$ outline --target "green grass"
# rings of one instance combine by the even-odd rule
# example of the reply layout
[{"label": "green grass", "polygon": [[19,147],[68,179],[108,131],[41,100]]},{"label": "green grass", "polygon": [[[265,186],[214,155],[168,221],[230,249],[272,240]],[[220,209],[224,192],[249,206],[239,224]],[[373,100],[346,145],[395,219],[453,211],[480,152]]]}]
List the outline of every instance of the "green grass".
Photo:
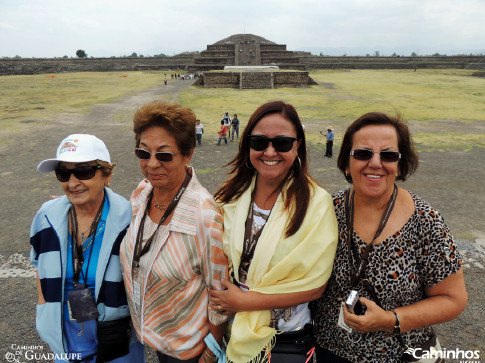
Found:
[{"label": "green grass", "polygon": [[[178,95],[178,102],[191,108],[204,125],[205,133],[216,135],[223,113],[238,114],[242,129],[256,108],[264,102],[281,99],[295,106],[306,128],[308,141],[315,144],[323,144],[323,137],[318,133],[329,125],[335,126],[336,144],[340,144],[343,133],[350,122],[366,112],[377,111],[401,115],[410,125],[418,149],[451,150],[469,150],[474,146],[485,147],[485,79],[471,76],[472,71],[448,69],[444,70],[345,70],[323,70],[311,72],[310,76],[320,84],[304,89],[286,88],[270,90],[206,89],[192,86]],[[111,102],[160,84],[160,72],[117,72],[95,73],[86,72],[58,74],[54,79],[43,75],[9,76],[0,77],[0,125],[2,132],[18,128],[21,123],[36,120],[48,121],[52,116],[59,113],[86,112],[95,104]],[[175,100],[176,94],[163,96]]]}]

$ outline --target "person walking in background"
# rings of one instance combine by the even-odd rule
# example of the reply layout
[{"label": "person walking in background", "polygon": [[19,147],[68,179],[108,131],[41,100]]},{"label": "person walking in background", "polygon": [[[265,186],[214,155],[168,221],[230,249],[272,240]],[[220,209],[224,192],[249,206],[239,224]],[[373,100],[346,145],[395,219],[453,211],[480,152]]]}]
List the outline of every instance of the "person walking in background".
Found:
[{"label": "person walking in background", "polygon": [[[129,307],[137,336],[146,344],[155,350],[160,363],[170,363],[181,362],[192,363],[217,360],[216,356],[222,357],[221,343],[227,317],[209,306],[208,289],[222,289],[221,279],[228,279],[227,261],[222,248],[223,227],[221,213],[211,194],[198,182],[194,169],[189,166],[196,142],[195,131],[196,117],[190,109],[177,104],[163,101],[153,101],[143,106],[135,112],[133,123],[136,142],[135,154],[138,158],[140,167],[145,179],[140,182],[130,198],[133,212],[130,226],[121,245],[120,257]],[[209,339],[214,344],[206,345],[205,339]]]},{"label": "person walking in background", "polygon": [[[54,172],[65,194],[43,204],[32,222],[31,233],[31,262],[37,269],[37,286],[38,298],[36,328],[42,340],[46,342],[55,354],[69,355],[72,361],[129,363],[134,362],[144,362],[144,347],[130,331],[132,327],[123,283],[119,257],[120,244],[131,219],[131,206],[127,200],[109,189],[113,167],[108,150],[103,141],[92,135],[84,134],[72,134],[60,142],[55,159],[43,160],[37,168],[40,173]],[[65,360],[55,359],[60,362]]]},{"label": "person walking in background", "polygon": [[232,127],[231,141],[234,141],[234,137],[236,133],[237,135],[237,139],[239,139],[239,120],[236,113],[231,121]]},{"label": "person walking in background", "polygon": [[201,120],[197,119],[195,128],[196,132],[197,145],[200,146],[201,146],[202,135],[204,131],[203,126],[200,121]]},{"label": "person walking in background", "polygon": [[228,113],[229,112],[225,112],[225,113],[222,119],[226,128],[226,129],[229,134],[228,136],[230,139],[231,135],[230,131],[231,123],[231,118]]},{"label": "person walking in background", "polygon": [[217,145],[219,146],[221,142],[222,139],[224,139],[226,145],[227,143],[227,136],[226,138],[227,132],[227,127],[224,123],[224,120],[221,120],[221,125],[219,133],[218,131],[219,137],[218,143]]},{"label": "person walking in background", "polygon": [[[333,154],[333,147],[334,137],[333,128],[332,126],[328,126],[327,129],[327,131],[325,135],[326,139],[326,151],[324,156],[327,157],[331,158]],[[324,135],[323,132],[324,131],[320,131],[321,134]]]}]

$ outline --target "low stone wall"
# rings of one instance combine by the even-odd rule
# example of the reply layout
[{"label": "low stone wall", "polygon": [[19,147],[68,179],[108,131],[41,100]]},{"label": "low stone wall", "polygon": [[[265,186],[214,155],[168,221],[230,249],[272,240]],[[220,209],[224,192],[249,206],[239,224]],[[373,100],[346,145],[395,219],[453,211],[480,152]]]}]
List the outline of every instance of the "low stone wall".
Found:
[{"label": "low stone wall", "polygon": [[[157,70],[163,71],[178,70],[186,70],[190,72],[206,71],[214,69],[223,69],[224,65],[235,65],[234,44],[210,46],[217,55],[219,51],[225,54],[231,53],[233,57],[219,56],[211,57],[211,62],[201,61],[205,64],[200,64],[202,57],[186,56],[164,57],[156,58],[152,57],[136,58],[40,58],[0,59],[0,76],[12,75],[91,71],[92,72],[116,71]],[[262,64],[276,64],[282,69],[310,70],[315,69],[396,69],[446,68],[483,70],[485,65],[484,56],[412,57],[346,57],[310,56],[269,58],[262,56]],[[261,45],[261,52],[270,46],[281,53],[283,46],[277,45]],[[227,59],[226,63],[220,59]],[[300,64],[295,63],[299,59]]]},{"label": "low stone wall", "polygon": [[315,56],[307,57],[301,56],[300,63],[305,65],[307,69],[344,69],[348,68],[353,69],[411,69],[415,68],[422,69],[433,69],[454,68],[458,69],[469,68],[484,58],[483,56],[445,56],[413,57],[345,57]]},{"label": "low stone wall", "polygon": [[0,76],[10,75],[56,73],[69,72],[85,72],[126,71],[149,70],[167,70],[165,71],[186,69],[188,63],[193,63],[192,58],[180,57],[166,57],[162,58],[88,58],[84,59],[74,58],[42,58],[0,59]]},{"label": "low stone wall", "polygon": [[215,71],[209,72],[204,73],[203,77],[199,81],[194,84],[196,85],[200,84],[207,88],[240,88],[240,76],[241,72],[220,72]]},{"label": "low stone wall", "polygon": [[309,87],[307,85],[316,84],[314,80],[309,77],[308,72],[300,71],[278,71],[272,72],[268,71],[250,72],[224,71],[211,71],[204,74],[202,78],[194,85],[199,85],[208,88],[224,88],[247,89],[269,89],[286,87],[299,88]]}]

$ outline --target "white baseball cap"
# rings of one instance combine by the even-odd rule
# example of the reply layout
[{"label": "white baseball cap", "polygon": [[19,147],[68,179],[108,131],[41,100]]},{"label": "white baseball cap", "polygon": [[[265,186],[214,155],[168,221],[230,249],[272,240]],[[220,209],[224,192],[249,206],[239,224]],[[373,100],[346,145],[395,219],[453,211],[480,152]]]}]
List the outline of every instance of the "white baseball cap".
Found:
[{"label": "white baseball cap", "polygon": [[57,149],[56,158],[54,159],[47,159],[39,163],[37,170],[42,173],[47,173],[54,170],[60,162],[68,162],[79,163],[99,160],[111,163],[109,151],[103,141],[93,135],[85,134],[72,134],[62,140]]}]

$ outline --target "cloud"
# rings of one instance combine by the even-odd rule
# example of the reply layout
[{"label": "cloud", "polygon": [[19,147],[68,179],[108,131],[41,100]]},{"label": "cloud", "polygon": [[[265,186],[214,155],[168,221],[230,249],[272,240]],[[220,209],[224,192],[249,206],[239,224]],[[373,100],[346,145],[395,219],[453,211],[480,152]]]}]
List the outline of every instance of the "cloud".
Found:
[{"label": "cloud", "polygon": [[335,48],[374,49],[378,47],[393,49],[434,49],[433,52],[448,53],[453,49],[462,48],[470,52],[479,49],[483,31],[482,16],[485,12],[485,0],[463,0],[458,2],[450,0],[331,0],[327,1],[313,0],[249,0],[245,1],[217,0],[144,0],[135,2],[130,0],[39,0],[34,2],[29,0],[17,0],[0,2],[0,56],[60,56],[67,55],[74,56],[77,49],[85,49],[88,55],[107,56],[136,53],[159,52],[173,54],[188,50],[203,50],[206,46],[233,34],[248,33],[259,35],[277,43],[286,44],[289,50],[311,48],[325,50]]}]

